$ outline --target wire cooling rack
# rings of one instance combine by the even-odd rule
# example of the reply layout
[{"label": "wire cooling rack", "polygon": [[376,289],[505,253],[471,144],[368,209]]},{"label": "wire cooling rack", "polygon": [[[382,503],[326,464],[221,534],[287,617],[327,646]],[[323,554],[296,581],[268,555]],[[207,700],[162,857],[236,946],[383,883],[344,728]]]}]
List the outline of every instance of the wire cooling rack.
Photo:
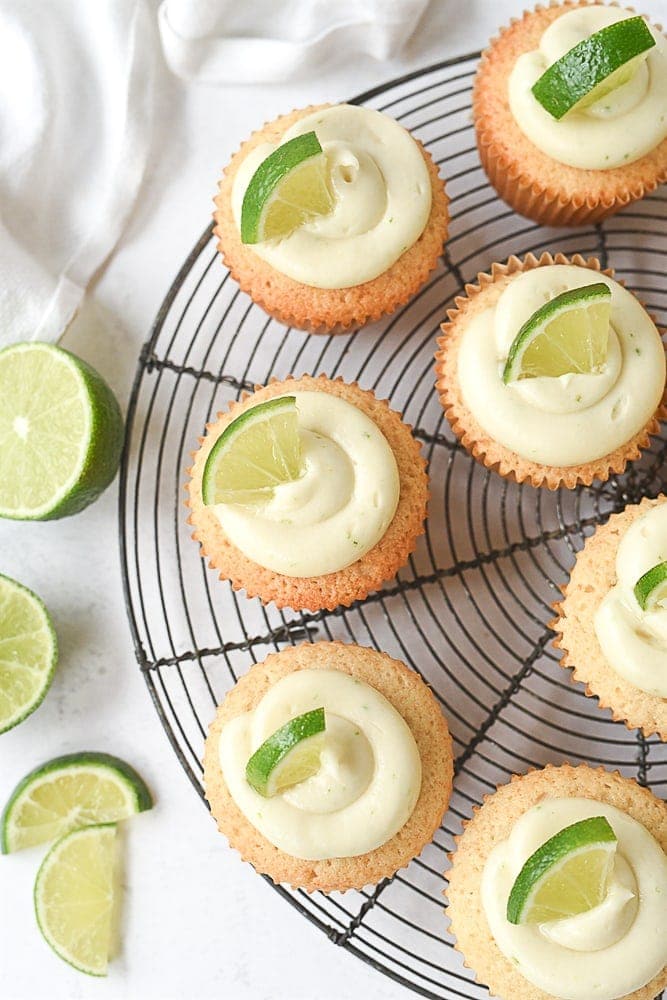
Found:
[{"label": "wire cooling rack", "polygon": [[[368,891],[328,895],[276,889],[336,944],[424,997],[449,999],[486,997],[452,945],[442,907],[447,855],[473,805],[512,775],[549,762],[584,761],[619,769],[664,795],[667,784],[666,747],[614,722],[559,667],[549,627],[551,608],[586,537],[615,510],[667,489],[667,438],[664,432],[628,473],[599,486],[552,492],[509,483],[472,461],[453,438],[434,392],[433,353],[440,323],[457,293],[495,260],[545,250],[596,255],[639,295],[663,327],[667,324],[667,197],[663,189],[598,227],[574,230],[546,230],[515,215],[490,189],[477,158],[471,116],[471,88],[478,52],[408,75],[359,96],[355,101],[390,113],[425,143],[445,176],[451,201],[451,230],[443,260],[423,290],[393,317],[351,335],[318,337],[283,328],[242,295],[221,264],[208,226],[171,286],[140,356],[128,414],[128,440],[121,472],[120,535],[126,602],[139,666],[173,749],[202,800],[202,751],[207,727],[226,691],[252,663],[287,644],[334,638],[376,647],[408,663],[430,683],[449,721],[456,750],[456,776],[451,806],[433,843],[408,868]],[[183,487],[185,470],[206,422],[240,393],[275,376],[309,373],[355,380],[391,401],[412,425],[430,463],[431,497],[427,533],[395,581],[348,609],[312,614],[277,610],[235,593],[203,564],[186,522]]]}]

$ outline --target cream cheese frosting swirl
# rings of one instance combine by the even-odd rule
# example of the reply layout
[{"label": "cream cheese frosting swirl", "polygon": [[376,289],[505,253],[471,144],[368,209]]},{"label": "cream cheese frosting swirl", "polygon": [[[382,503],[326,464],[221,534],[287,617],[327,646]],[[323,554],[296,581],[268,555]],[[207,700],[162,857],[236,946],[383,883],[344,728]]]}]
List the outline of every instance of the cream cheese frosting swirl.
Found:
[{"label": "cream cheese frosting swirl", "polygon": [[638,518],[624,534],[619,544],[616,560],[617,583],[604,598],[594,617],[594,628],[605,659],[617,674],[647,693],[667,699],[667,607],[659,605],[653,610],[642,611],[634,594],[634,587],[641,576],[658,563],[667,561],[667,502],[663,502]]},{"label": "cream cheese frosting swirl", "polygon": [[[495,440],[526,459],[548,466],[570,467],[600,459],[628,442],[648,423],[658,407],[665,388],[665,353],[657,328],[636,298],[613,279],[584,267],[558,264],[535,268],[514,276],[503,290],[495,306],[471,317],[463,334],[458,357],[458,378],[463,400],[484,430]],[[501,376],[512,342],[524,322],[543,304],[564,291],[598,282],[605,282],[611,290],[611,319],[607,362],[601,372],[593,374],[569,374],[554,378],[527,378],[505,385]]]},{"label": "cream cheese frosting swirl", "polygon": [[289,577],[311,577],[339,571],[361,558],[383,537],[393,518],[399,501],[400,485],[397,463],[389,443],[374,422],[354,405],[328,392],[307,391],[285,394],[295,396],[305,472],[299,480],[275,487],[272,498],[262,505],[249,507],[236,504],[217,504],[213,508],[223,530],[234,546],[257,564]]},{"label": "cream cheese frosting swirl", "polygon": [[[233,718],[222,730],[219,747],[220,768],[232,798],[244,815],[272,844],[294,857],[311,860],[360,856],[379,847],[392,838],[408,821],[420,795],[422,770],[420,754],[411,731],[404,719],[379,691],[340,670],[306,669],[288,674],[270,688],[253,711]],[[245,779],[245,767],[250,756],[275,731],[292,718],[318,707],[325,708],[326,730],[320,770],[310,778],[268,799],[258,795]]]},{"label": "cream cheese frosting swirl", "polygon": [[[514,963],[523,976],[541,990],[561,1000],[616,1000],[642,987],[661,971],[667,960],[667,857],[657,842],[641,823],[613,806],[586,798],[555,798],[546,800],[528,810],[514,826],[508,839],[494,847],[484,867],[481,888],[482,903],[491,932],[501,952]],[[605,816],[618,838],[615,865],[606,899],[597,907],[576,916],[539,925],[512,925],[505,916],[510,890],[524,863],[546,840],[570,824],[595,816]]]},{"label": "cream cheese frosting swirl", "polygon": [[[329,215],[305,224],[280,241],[252,244],[251,250],[278,271],[303,284],[323,288],[347,288],[372,280],[387,270],[421,235],[429,218],[431,207],[431,185],[429,173],[420,149],[408,132],[394,120],[376,110],[348,105],[338,105],[314,112],[300,119],[283,134],[281,143],[314,130],[327,158],[335,199],[334,209]],[[234,180],[231,197],[233,214],[239,232],[243,197],[252,177],[260,164],[276,147],[264,142],[252,150],[241,163]]]},{"label": "cream cheese frosting swirl", "polygon": [[535,98],[530,90],[545,70],[581,41],[610,24],[632,17],[633,13],[612,6],[592,5],[571,10],[554,20],[542,35],[539,49],[519,56],[508,80],[509,107],[521,131],[543,152],[558,162],[577,168],[601,170],[615,168],[634,162],[658,146],[667,135],[667,41],[662,34],[648,25],[657,43],[630,80],[582,111],[573,111],[560,120],[554,119]]}]

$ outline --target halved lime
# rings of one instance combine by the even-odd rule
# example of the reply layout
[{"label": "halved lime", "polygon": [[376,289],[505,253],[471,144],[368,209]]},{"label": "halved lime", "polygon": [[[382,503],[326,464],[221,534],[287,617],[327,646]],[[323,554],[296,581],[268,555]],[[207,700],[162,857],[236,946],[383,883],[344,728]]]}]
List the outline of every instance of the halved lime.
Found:
[{"label": "halved lime", "polygon": [[33,592],[10,578],[0,574],[0,733],[7,731],[22,721],[40,705],[52,681],[58,656],[56,635],[48,612],[42,601]]},{"label": "halved lime", "polygon": [[606,362],[611,308],[611,290],[602,282],[562,292],[536,310],[520,329],[511,345],[503,373],[503,382],[508,383],[521,379],[541,376],[556,377],[570,373],[594,373],[599,371]]},{"label": "halved lime", "polygon": [[44,520],[72,515],[92,503],[107,487],[116,474],[123,443],[123,421],[119,406],[110,388],[93,368],[70,353],[51,344],[31,342],[12,345],[0,350],[0,517]]},{"label": "halved lime", "polygon": [[647,58],[648,50],[656,44],[654,37],[641,16],[635,16],[607,26],[577,44],[547,69],[531,88],[536,100],[558,121],[567,113],[585,109],[631,79],[640,63]]},{"label": "halved lime", "polygon": [[276,485],[297,480],[303,472],[300,440],[298,430],[298,414],[294,395],[269,400],[245,411],[228,425],[208,455],[203,473],[202,492],[204,504],[229,503],[256,503],[270,498]]},{"label": "halved lime", "polygon": [[645,611],[653,611],[659,603],[664,603],[667,607],[667,560],[654,566],[641,576],[634,588],[634,593],[641,609]]},{"label": "halved lime", "polygon": [[271,735],[255,752],[248,761],[246,768],[246,780],[261,796],[270,797],[309,778],[319,770],[321,753],[324,746],[325,734],[325,708],[317,708],[292,719]]},{"label": "halved lime", "polygon": [[600,904],[605,899],[610,874],[613,868],[617,839],[606,817],[599,816],[582,820],[565,828],[545,842],[524,864],[512,887],[507,904],[507,920],[514,924],[534,924],[568,917],[585,912]]},{"label": "halved lime", "polygon": [[253,175],[244,195],[241,217],[241,238],[243,243],[250,244],[283,238],[305,223],[331,212],[335,200],[330,182],[326,157],[314,132],[309,132],[292,139],[279,146],[262,162]]},{"label": "halved lime", "polygon": [[127,763],[111,755],[94,752],[81,752],[58,757],[33,770],[15,788],[0,818],[0,847],[3,853],[8,853],[52,840],[75,828],[121,820],[152,807],[152,797],[144,781]]},{"label": "halved lime", "polygon": [[58,956],[80,971],[97,976],[106,976],[114,922],[114,878],[116,866],[116,827],[112,824],[92,826],[66,834],[52,848],[40,866],[35,882],[34,899],[37,922],[44,938]]}]

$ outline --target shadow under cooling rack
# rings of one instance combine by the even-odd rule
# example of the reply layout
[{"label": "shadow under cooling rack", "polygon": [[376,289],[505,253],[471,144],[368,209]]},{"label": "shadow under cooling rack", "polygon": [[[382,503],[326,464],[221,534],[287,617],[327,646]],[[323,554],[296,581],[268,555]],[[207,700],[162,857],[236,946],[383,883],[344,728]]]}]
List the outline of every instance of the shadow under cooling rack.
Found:
[{"label": "shadow under cooling rack", "polygon": [[[420,995],[433,998],[485,997],[453,948],[443,911],[448,851],[475,803],[514,773],[549,762],[584,761],[617,768],[664,795],[667,784],[667,754],[663,746],[615,723],[559,668],[548,625],[552,605],[587,534],[626,503],[666,490],[667,441],[663,432],[628,473],[596,487],[550,492],[509,483],[472,461],[454,439],[433,391],[433,353],[440,322],[464,284],[506,256],[546,250],[597,256],[634,290],[663,327],[667,322],[667,198],[662,190],[596,228],[547,230],[514,215],[488,185],[476,154],[470,98],[477,53],[412,74],[361,95],[355,101],[389,112],[425,143],[446,178],[453,221],[445,255],[426,286],[394,316],[349,336],[317,337],[281,327],[241,293],[219,262],[208,226],[186,261],[168,293],[140,357],[128,414],[127,444],[121,471],[120,538],[126,602],[139,665],[172,747],[201,798],[203,740],[217,703],[248,666],[287,644],[331,638],[378,647],[418,670],[435,692],[450,723],[457,756],[453,799],[442,828],[418,860],[371,891],[324,895],[276,889],[335,942]],[[397,580],[350,608],[315,614],[280,611],[236,594],[203,564],[186,523],[183,484],[190,457],[207,420],[256,383],[303,372],[355,380],[384,397],[413,425],[429,460],[432,494],[426,534]]]}]

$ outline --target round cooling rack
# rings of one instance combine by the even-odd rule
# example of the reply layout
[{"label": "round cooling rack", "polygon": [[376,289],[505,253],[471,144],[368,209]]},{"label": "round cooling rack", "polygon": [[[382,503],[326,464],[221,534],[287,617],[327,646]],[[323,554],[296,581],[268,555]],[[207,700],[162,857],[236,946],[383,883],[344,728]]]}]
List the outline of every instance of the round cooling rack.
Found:
[{"label": "round cooling rack", "polygon": [[[140,668],[173,749],[202,799],[202,754],[206,730],[227,689],[254,662],[289,643],[333,639],[375,646],[417,669],[434,689],[449,722],[456,750],[456,777],[451,807],[433,843],[406,869],[367,892],[326,895],[276,889],[336,943],[422,996],[449,1000],[487,996],[452,946],[443,909],[447,854],[474,804],[515,773],[565,759],[617,768],[664,795],[667,784],[667,752],[663,745],[613,722],[559,666],[550,631],[551,608],[586,537],[615,510],[667,489],[667,437],[664,432],[627,474],[590,488],[552,492],[509,483],[470,459],[453,437],[434,392],[433,355],[440,322],[466,282],[507,256],[546,251],[596,255],[638,294],[661,326],[667,325],[667,195],[663,189],[598,227],[574,230],[542,228],[515,215],[491,190],[477,158],[471,116],[471,89],[478,53],[435,65],[361,95],[355,101],[389,113],[425,143],[446,178],[453,220],[444,258],[422,291],[395,315],[361,331],[331,337],[311,336],[279,325],[241,293],[220,262],[208,225],[170,289],[140,356],[128,414],[128,440],[121,473],[120,540],[127,608]],[[430,464],[431,496],[428,528],[409,563],[385,589],[348,608],[314,614],[280,611],[235,593],[203,564],[186,521],[183,486],[190,456],[207,421],[245,390],[274,376],[321,372],[359,383],[388,399],[414,428]]]}]

